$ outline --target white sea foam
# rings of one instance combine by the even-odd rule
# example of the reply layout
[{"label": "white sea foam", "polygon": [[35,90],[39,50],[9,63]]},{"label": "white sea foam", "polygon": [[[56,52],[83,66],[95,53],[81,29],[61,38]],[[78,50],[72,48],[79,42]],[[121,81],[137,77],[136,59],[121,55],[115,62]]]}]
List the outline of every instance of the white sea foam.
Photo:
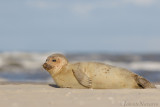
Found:
[{"label": "white sea foam", "polygon": [[142,61],[136,62],[138,61],[134,62],[129,62],[131,63],[123,62],[116,62],[109,61],[105,62],[105,63],[113,65],[122,67],[130,69],[130,70],[134,70],[134,71],[138,70],[153,71],[160,71],[160,62],[146,61]]},{"label": "white sea foam", "polygon": [[18,52],[14,52],[10,53],[6,52],[4,53],[0,53],[0,69],[3,70],[13,70],[17,69],[15,70],[20,69],[39,69],[45,61],[47,57],[48,56],[52,53],[28,53]]},{"label": "white sea foam", "polygon": [[[21,69],[33,70],[42,68],[42,64],[44,63],[46,59],[51,53],[32,53],[18,52],[14,52],[10,53],[8,52],[2,52],[4,53],[0,53],[0,71],[13,71],[18,69],[23,70]],[[160,71],[160,62],[158,61],[145,61],[141,60],[135,61],[135,60],[128,62],[126,60],[126,62],[122,60],[123,61],[118,61],[118,62],[105,59],[107,60],[105,61],[100,61],[109,64],[126,68],[132,70],[138,70],[155,71]],[[70,60],[74,61],[74,57],[72,60],[72,56],[71,56]],[[84,59],[85,56],[84,55],[82,59]],[[129,56],[131,57],[133,56]],[[131,59],[133,58],[129,58]]]}]

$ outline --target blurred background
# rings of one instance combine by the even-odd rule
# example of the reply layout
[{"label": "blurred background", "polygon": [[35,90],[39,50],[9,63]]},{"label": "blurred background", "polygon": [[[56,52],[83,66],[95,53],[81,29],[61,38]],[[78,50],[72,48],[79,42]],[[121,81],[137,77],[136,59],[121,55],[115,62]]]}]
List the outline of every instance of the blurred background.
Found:
[{"label": "blurred background", "polygon": [[91,0],[93,1],[85,0],[22,0],[1,0],[0,3],[0,81],[2,82],[6,81],[13,82],[43,82],[47,83],[53,81],[47,72],[43,70],[41,65],[43,64],[48,55],[59,52],[65,54],[70,62],[83,61],[96,61],[124,67],[138,74],[143,76],[153,82],[160,82],[160,13],[159,15],[160,8],[160,0]]}]

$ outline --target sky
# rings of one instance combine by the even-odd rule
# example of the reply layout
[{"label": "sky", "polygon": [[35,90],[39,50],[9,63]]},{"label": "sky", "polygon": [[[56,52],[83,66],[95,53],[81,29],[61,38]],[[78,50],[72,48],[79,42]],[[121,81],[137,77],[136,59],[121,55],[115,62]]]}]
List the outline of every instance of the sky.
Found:
[{"label": "sky", "polygon": [[158,0],[91,0],[93,1],[87,0],[1,0],[0,3],[0,51],[31,51],[38,52],[42,51],[71,52],[100,52],[133,53],[160,53],[160,1]]}]

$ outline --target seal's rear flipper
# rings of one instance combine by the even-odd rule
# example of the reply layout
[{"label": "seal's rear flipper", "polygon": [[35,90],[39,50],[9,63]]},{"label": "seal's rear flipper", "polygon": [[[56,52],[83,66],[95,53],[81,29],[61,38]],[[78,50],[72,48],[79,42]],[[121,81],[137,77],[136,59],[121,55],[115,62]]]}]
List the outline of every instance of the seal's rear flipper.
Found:
[{"label": "seal's rear flipper", "polygon": [[149,81],[142,77],[137,75],[135,75],[135,79],[139,87],[144,89],[147,88],[156,88],[154,84],[150,83]]}]

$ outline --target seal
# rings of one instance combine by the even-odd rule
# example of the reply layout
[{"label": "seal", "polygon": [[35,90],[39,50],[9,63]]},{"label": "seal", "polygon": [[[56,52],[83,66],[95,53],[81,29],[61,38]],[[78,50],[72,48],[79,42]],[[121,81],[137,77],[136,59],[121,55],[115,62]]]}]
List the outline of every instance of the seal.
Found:
[{"label": "seal", "polygon": [[48,71],[58,86],[62,88],[83,88],[102,89],[111,89],[130,88],[136,88],[140,89],[151,88],[155,88],[155,85],[151,84],[151,82],[150,82],[141,76],[138,75],[126,69],[101,63],[95,62],[84,62],[72,63],[74,64],[69,63],[65,56],[61,54],[53,54],[47,58],[45,63],[43,64],[43,68]]}]

